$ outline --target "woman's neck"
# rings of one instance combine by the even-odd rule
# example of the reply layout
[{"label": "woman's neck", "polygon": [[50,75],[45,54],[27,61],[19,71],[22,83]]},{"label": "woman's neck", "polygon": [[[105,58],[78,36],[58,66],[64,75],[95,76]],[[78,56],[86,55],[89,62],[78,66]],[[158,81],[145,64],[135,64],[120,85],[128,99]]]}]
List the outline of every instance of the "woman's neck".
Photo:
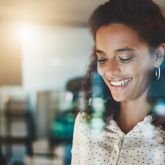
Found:
[{"label": "woman's neck", "polygon": [[120,103],[120,112],[118,116],[115,120],[120,128],[124,133],[128,133],[130,130],[136,126],[138,122],[142,121],[150,112],[151,108],[151,106],[147,101],[146,96],[143,96],[135,100],[129,101],[125,101]]}]

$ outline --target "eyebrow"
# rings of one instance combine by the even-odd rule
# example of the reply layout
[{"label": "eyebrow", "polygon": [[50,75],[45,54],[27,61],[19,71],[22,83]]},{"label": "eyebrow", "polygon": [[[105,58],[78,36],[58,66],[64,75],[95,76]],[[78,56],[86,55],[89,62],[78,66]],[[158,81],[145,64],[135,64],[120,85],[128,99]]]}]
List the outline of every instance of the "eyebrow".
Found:
[{"label": "eyebrow", "polygon": [[105,53],[103,51],[99,50],[96,49],[96,53]]},{"label": "eyebrow", "polygon": [[[118,49],[114,52],[118,52],[131,51],[135,51],[133,49],[126,47],[124,48]],[[103,51],[99,50],[96,49],[96,53],[105,53]]]},{"label": "eyebrow", "polygon": [[114,52],[118,52],[129,51],[135,51],[133,49],[126,47],[125,48],[119,49],[118,49]]}]

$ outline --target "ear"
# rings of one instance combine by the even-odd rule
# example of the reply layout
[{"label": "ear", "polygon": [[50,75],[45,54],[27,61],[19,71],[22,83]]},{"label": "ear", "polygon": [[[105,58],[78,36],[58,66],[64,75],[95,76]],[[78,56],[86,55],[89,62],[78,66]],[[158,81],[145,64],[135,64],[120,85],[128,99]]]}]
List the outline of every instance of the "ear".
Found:
[{"label": "ear", "polygon": [[154,57],[155,57],[154,60],[154,67],[159,67],[162,63],[164,59],[165,49],[165,45],[163,42],[156,50]]}]

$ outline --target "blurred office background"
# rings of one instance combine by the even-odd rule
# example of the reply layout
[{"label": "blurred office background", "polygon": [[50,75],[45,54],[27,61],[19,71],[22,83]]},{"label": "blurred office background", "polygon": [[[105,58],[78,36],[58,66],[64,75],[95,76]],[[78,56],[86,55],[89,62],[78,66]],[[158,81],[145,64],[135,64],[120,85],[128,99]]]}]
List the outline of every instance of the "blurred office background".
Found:
[{"label": "blurred office background", "polygon": [[[39,0],[0,0],[0,164],[5,165],[59,165],[70,164],[71,156],[71,149],[74,125],[75,117],[80,110],[84,109],[85,101],[81,92],[81,83],[83,82],[85,72],[89,63],[89,57],[92,51],[93,45],[92,37],[89,34],[88,20],[93,10],[100,4],[106,2],[106,0]],[[155,1],[164,9],[165,5],[164,0]]]}]

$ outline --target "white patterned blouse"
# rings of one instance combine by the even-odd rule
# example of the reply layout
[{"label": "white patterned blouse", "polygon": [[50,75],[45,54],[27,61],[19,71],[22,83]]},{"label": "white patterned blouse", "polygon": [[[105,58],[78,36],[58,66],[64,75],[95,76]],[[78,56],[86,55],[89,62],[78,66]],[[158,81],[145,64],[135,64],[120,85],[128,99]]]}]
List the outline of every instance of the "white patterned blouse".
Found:
[{"label": "white patterned blouse", "polygon": [[165,165],[165,144],[162,139],[159,135],[159,131],[157,131],[153,125],[151,125],[152,116],[146,116],[143,121],[139,122],[130,132],[126,134],[122,132],[115,121],[111,120],[109,125],[105,127],[105,130],[101,132],[100,131],[91,129],[88,124],[84,123],[80,113],[79,113],[76,119],[74,133],[72,151],[72,160],[71,165]]}]

